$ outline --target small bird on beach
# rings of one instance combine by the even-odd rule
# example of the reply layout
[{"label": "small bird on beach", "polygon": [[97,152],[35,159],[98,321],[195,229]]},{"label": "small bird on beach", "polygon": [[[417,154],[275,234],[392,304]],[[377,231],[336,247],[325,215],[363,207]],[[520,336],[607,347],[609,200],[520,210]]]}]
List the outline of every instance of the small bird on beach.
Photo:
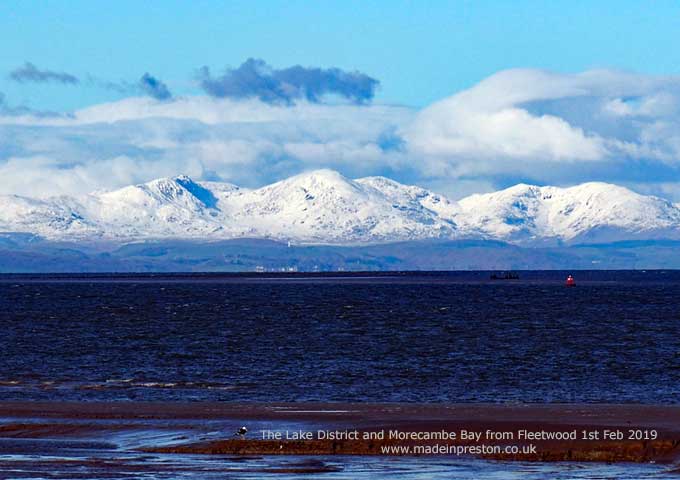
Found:
[{"label": "small bird on beach", "polygon": [[247,434],[248,430],[245,426],[243,426],[239,428],[235,434],[235,436],[237,436],[242,439],[245,438],[246,434]]}]

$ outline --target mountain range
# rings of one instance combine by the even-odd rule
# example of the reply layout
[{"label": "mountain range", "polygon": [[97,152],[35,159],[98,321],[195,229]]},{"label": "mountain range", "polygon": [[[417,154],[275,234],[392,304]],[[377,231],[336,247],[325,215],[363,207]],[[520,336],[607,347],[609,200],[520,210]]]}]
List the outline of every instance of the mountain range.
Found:
[{"label": "mountain range", "polygon": [[457,201],[416,186],[408,186],[384,177],[369,177],[351,180],[332,170],[319,170],[302,174],[256,189],[242,188],[228,183],[195,181],[186,176],[159,179],[117,190],[78,196],[61,196],[42,199],[11,195],[0,196],[0,233],[31,234],[48,241],[129,243],[138,241],[183,240],[206,242],[234,239],[266,239],[308,245],[361,245],[430,240],[476,240],[499,241],[524,247],[595,244],[623,241],[680,240],[680,207],[662,198],[642,195],[620,186],[603,183],[587,183],[567,188],[520,184],[498,192],[472,195]]}]

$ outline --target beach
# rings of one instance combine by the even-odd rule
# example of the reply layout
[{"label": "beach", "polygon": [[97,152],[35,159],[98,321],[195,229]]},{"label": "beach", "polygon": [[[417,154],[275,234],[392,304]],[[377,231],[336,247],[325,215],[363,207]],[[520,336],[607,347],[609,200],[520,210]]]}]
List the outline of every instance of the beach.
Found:
[{"label": "beach", "polygon": [[[419,464],[429,458],[434,463],[454,459],[466,462],[514,462],[521,465],[561,463],[604,465],[618,464],[631,473],[631,463],[673,475],[680,475],[680,406],[577,404],[519,404],[515,405],[469,404],[270,403],[251,404],[203,402],[2,402],[0,408],[0,474],[7,475],[9,471],[32,473],[49,470],[60,471],[75,465],[94,476],[79,478],[115,478],[115,471],[150,473],[163,478],[164,462],[187,462],[184,469],[199,472],[207,463],[237,464],[242,474],[271,473],[290,475],[338,472],[357,462],[363,456],[380,459],[396,457]],[[518,454],[498,453],[469,454],[483,446],[488,449],[514,447],[520,449]],[[654,439],[629,439],[629,432],[656,432]],[[624,432],[624,439],[602,439],[603,432]],[[545,439],[558,432],[568,436],[575,431],[578,439]],[[599,440],[581,438],[586,433],[599,432]],[[235,434],[242,425],[249,432],[241,438]],[[358,432],[358,438],[348,438],[348,432]],[[101,468],[113,477],[101,476],[98,472]],[[381,432],[385,433],[385,439],[375,439]],[[489,435],[506,438],[494,440]],[[310,434],[312,439],[298,438]]]}]

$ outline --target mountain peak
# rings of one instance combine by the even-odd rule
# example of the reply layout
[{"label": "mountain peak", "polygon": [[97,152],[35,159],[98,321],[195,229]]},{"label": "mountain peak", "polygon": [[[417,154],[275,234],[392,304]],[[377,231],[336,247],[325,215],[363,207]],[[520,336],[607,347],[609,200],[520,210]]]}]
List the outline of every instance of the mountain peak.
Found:
[{"label": "mountain peak", "polygon": [[323,184],[328,185],[352,183],[352,181],[335,170],[329,169],[319,169],[317,170],[307,171],[284,180],[284,182],[299,183],[313,183],[323,185]]},{"label": "mountain peak", "polygon": [[680,234],[680,211],[669,202],[655,197],[641,195],[621,186],[600,182],[591,182],[565,188],[548,186],[540,187],[520,184],[498,192],[470,196],[460,201],[464,223],[494,238],[520,242],[541,239],[557,239],[574,242],[581,240],[606,242],[637,238],[677,238]]},{"label": "mountain peak", "polygon": [[358,179],[354,181],[364,184],[371,185],[376,187],[391,188],[398,188],[406,186],[394,180],[387,177],[381,176],[371,176]]},{"label": "mountain peak", "polygon": [[289,178],[261,188],[260,190],[267,191],[274,191],[281,195],[292,195],[297,196],[302,195],[308,200],[319,197],[350,198],[355,195],[362,194],[358,185],[353,181],[345,177],[336,171],[328,169],[321,169],[302,173]]},{"label": "mountain peak", "polygon": [[172,180],[176,182],[181,184],[186,183],[195,183],[193,179],[189,176],[185,174],[181,174],[174,177],[172,177]]},{"label": "mountain peak", "polygon": [[181,175],[174,178],[175,182],[185,189],[202,203],[206,207],[212,209],[217,209],[218,200],[215,195],[211,191],[200,184],[195,182],[187,175]]},{"label": "mountain peak", "polygon": [[301,242],[347,244],[430,239],[485,238],[520,244],[554,242],[588,243],[619,240],[680,239],[680,207],[663,199],[642,195],[616,185],[592,182],[566,188],[520,184],[497,192],[471,196],[456,202],[420,187],[404,185],[385,177],[369,177],[352,180],[333,170],[323,169],[306,172],[261,188],[245,189],[222,182],[199,182],[186,175],[159,179],[109,192],[96,192],[81,198],[61,197],[38,200],[8,196],[0,196],[0,232],[22,232],[60,239],[105,238],[109,239],[196,238],[204,241],[239,237],[293,239]]},{"label": "mountain peak", "polygon": [[203,207],[211,209],[217,208],[217,199],[212,192],[186,175],[180,175],[173,177],[164,177],[152,180],[148,182],[127,187],[120,189],[99,194],[95,192],[94,196],[118,203],[122,202],[129,204],[152,206],[159,208],[169,203],[181,204],[191,208],[199,208]]}]

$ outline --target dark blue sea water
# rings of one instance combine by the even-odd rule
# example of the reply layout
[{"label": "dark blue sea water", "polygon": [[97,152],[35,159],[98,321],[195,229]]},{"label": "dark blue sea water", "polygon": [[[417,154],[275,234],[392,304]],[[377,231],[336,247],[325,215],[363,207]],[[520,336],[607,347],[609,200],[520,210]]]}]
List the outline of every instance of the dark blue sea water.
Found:
[{"label": "dark blue sea water", "polygon": [[261,275],[87,276],[0,276],[0,400],[151,400],[449,402],[617,402],[678,403],[680,399],[680,271],[617,272],[576,272],[577,288],[566,288],[563,284],[567,272],[520,272],[521,280],[491,281],[488,272],[414,274],[265,276]]}]

